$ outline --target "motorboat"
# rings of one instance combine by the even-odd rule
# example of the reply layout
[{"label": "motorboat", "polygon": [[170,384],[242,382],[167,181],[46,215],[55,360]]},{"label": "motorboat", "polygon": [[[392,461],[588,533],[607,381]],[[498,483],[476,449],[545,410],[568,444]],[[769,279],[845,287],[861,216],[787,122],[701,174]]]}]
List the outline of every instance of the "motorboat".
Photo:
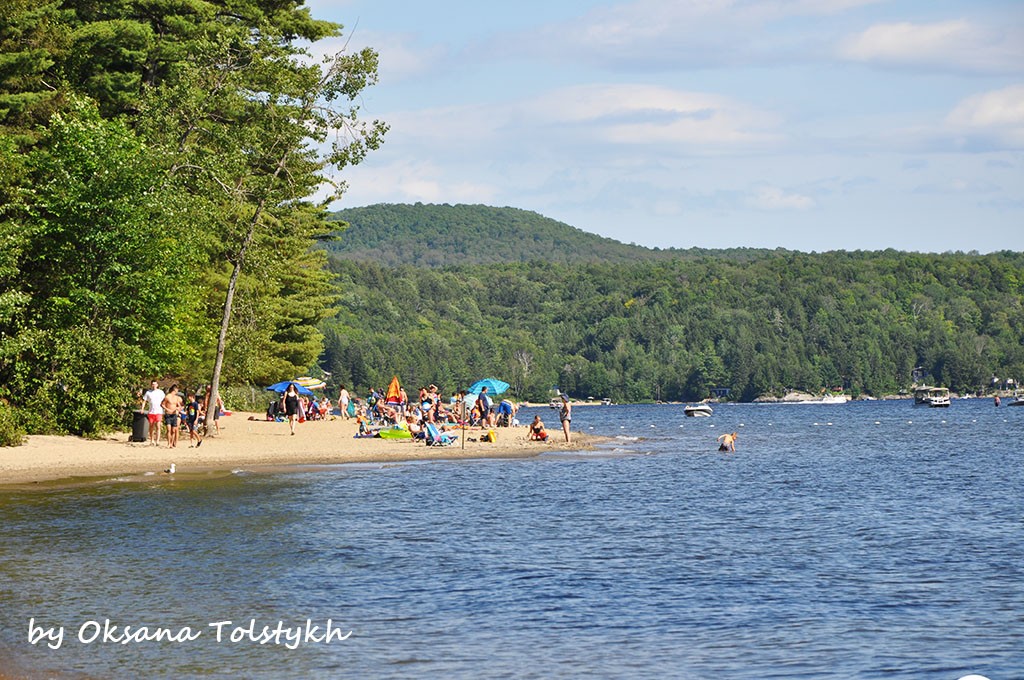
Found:
[{"label": "motorboat", "polygon": [[923,386],[915,389],[914,397],[916,405],[932,407],[949,407],[951,402],[948,388],[940,387]]},{"label": "motorboat", "polygon": [[684,409],[684,415],[688,417],[709,417],[714,413],[712,408],[707,402],[695,405],[687,405]]},{"label": "motorboat", "polygon": [[1013,400],[1008,402],[1006,405],[1009,406],[1024,406],[1024,395],[1015,394]]}]

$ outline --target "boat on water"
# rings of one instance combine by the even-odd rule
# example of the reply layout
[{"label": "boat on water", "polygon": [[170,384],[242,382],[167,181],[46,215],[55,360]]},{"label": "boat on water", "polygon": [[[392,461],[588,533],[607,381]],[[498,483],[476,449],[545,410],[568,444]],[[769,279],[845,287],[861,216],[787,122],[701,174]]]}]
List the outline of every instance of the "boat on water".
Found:
[{"label": "boat on water", "polygon": [[710,417],[713,413],[713,409],[709,404],[703,403],[702,404],[692,405],[687,405],[684,409],[684,415],[688,417]]},{"label": "boat on water", "polygon": [[940,387],[923,386],[915,389],[914,397],[916,405],[932,407],[949,407],[951,402],[948,388]]},{"label": "boat on water", "polygon": [[1006,406],[1024,406],[1024,395],[1015,394],[1011,401],[1007,402]]}]

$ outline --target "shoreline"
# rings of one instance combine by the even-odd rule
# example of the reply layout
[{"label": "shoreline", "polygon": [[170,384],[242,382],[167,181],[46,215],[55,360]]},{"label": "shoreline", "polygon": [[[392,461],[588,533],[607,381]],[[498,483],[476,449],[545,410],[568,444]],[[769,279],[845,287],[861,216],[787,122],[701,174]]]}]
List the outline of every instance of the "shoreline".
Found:
[{"label": "shoreline", "polygon": [[[561,441],[561,431],[549,430],[549,442],[530,441],[527,426],[496,428],[497,443],[480,442],[481,428],[466,428],[464,442],[462,429],[450,431],[460,437],[453,445],[428,447],[422,441],[354,437],[357,431],[356,421],[339,418],[297,424],[296,436],[290,436],[287,422],[266,421],[261,414],[237,412],[221,418],[221,434],[205,438],[201,447],[189,448],[187,432],[183,433],[176,448],[167,448],[163,438],[159,447],[130,441],[128,431],[93,440],[70,436],[31,435],[22,446],[0,448],[0,491],[48,490],[112,482],[155,482],[206,479],[230,474],[240,468],[248,472],[266,473],[341,464],[513,458],[530,458],[545,452],[590,450],[603,438],[574,431],[571,445]],[[173,462],[175,474],[167,472]]]}]

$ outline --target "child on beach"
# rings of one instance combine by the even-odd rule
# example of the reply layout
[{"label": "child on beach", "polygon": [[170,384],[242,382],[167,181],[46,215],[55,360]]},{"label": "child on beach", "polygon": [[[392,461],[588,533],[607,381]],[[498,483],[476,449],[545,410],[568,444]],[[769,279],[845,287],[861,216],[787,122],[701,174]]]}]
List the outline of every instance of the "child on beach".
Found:
[{"label": "child on beach", "polygon": [[186,392],[187,402],[184,409],[184,417],[189,433],[189,448],[193,447],[192,440],[198,440],[194,447],[198,448],[202,443],[202,437],[198,430],[198,422],[200,410],[200,404],[196,392]]}]

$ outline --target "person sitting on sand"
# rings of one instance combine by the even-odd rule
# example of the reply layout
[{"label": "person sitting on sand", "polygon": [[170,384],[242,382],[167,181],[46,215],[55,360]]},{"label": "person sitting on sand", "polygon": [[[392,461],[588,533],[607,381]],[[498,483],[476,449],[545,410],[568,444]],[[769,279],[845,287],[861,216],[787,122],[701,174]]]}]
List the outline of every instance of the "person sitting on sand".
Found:
[{"label": "person sitting on sand", "polygon": [[423,428],[414,414],[411,413],[406,416],[406,426],[415,439],[421,439],[425,437]]},{"label": "person sitting on sand", "polygon": [[539,415],[536,415],[529,428],[529,432],[528,439],[535,441],[548,441],[548,435],[545,430],[545,426]]},{"label": "person sitting on sand", "polygon": [[720,442],[719,451],[730,451],[735,452],[735,443],[738,436],[736,432],[732,432],[721,435],[716,439]]}]

